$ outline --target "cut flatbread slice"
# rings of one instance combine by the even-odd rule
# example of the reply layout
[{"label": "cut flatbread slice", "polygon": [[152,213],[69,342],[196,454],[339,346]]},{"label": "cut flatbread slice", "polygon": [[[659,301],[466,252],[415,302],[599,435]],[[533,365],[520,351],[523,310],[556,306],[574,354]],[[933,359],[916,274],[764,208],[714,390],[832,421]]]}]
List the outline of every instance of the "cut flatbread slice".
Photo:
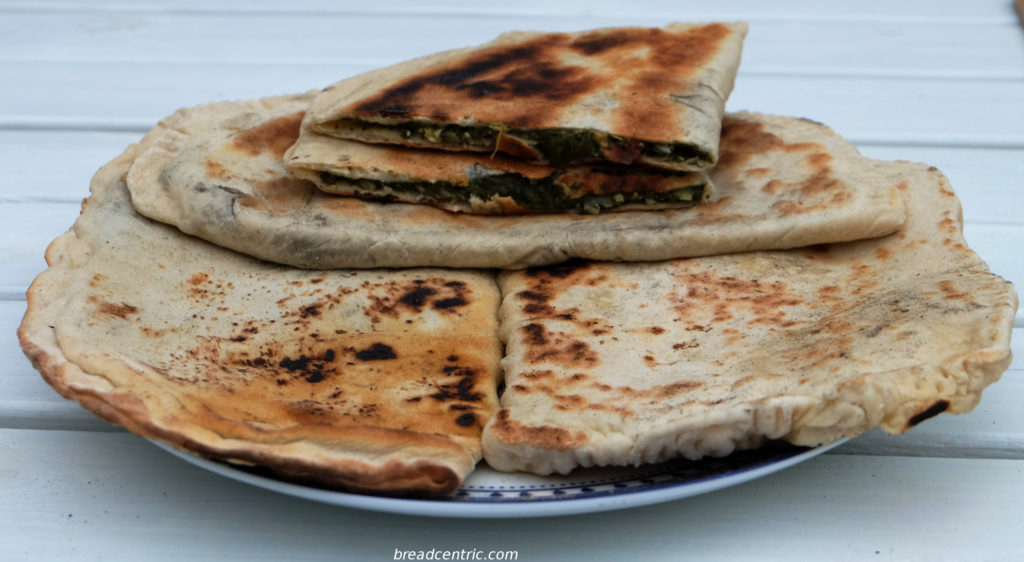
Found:
[{"label": "cut flatbread slice", "polygon": [[131,167],[127,181],[134,205],[140,213],[217,244],[270,261],[306,268],[430,266],[516,268],[555,263],[574,257],[612,261],[645,261],[763,249],[778,249],[879,236],[893,232],[905,222],[905,212],[897,182],[880,171],[881,164],[862,158],[853,146],[823,126],[811,122],[745,113],[731,115],[724,120],[720,163],[712,175],[716,196],[712,201],[687,209],[606,213],[601,215],[551,214],[513,216],[464,215],[422,205],[377,203],[322,193],[312,183],[290,176],[280,159],[298,137],[306,95],[270,100],[213,104],[182,110],[174,116],[177,126],[165,130]]},{"label": "cut flatbread slice", "polygon": [[337,271],[321,272],[298,270],[261,262],[184,235],[174,229],[136,215],[122,179],[140,146],[134,146],[96,174],[88,202],[71,231],[54,241],[47,252],[48,269],[37,278],[28,292],[28,310],[18,334],[24,351],[55,390],[104,418],[138,433],[208,457],[266,467],[286,478],[332,487],[389,494],[438,494],[454,491],[480,458],[480,431],[497,407],[496,393],[501,346],[496,334],[497,289],[491,274],[469,270]]},{"label": "cut flatbread slice", "polygon": [[881,239],[782,252],[761,252],[643,264],[606,264],[579,262],[550,268],[505,273],[498,279],[502,290],[501,329],[506,345],[504,406],[484,430],[485,460],[498,470],[565,473],[578,466],[639,464],[675,457],[719,456],[777,439],[812,447],[877,428],[899,433],[940,412],[969,412],[1010,363],[1009,341],[1018,299],[1009,283],[991,273],[984,262],[964,244],[960,204],[943,176],[936,169],[908,162],[874,165],[907,195],[910,217],[904,230]]},{"label": "cut flatbread slice", "polygon": [[439,53],[370,72],[333,84],[314,100],[309,110],[315,132],[367,142],[491,153],[496,149],[538,164],[562,165],[595,162],[648,165],[681,170],[700,170],[712,166],[717,159],[719,132],[725,103],[733,87],[747,28],[746,23],[673,24],[663,28],[613,28],[573,33],[511,32],[483,45]]},{"label": "cut flatbread slice", "polygon": [[285,165],[293,175],[312,181],[320,189],[329,193],[430,205],[451,211],[479,214],[568,213],[595,214],[611,210],[653,210],[690,207],[711,197],[712,186],[705,172],[687,172],[638,167],[583,165],[561,168],[535,165],[500,156],[491,157],[469,152],[456,153],[372,144],[334,138],[303,130],[298,140],[284,156]]}]

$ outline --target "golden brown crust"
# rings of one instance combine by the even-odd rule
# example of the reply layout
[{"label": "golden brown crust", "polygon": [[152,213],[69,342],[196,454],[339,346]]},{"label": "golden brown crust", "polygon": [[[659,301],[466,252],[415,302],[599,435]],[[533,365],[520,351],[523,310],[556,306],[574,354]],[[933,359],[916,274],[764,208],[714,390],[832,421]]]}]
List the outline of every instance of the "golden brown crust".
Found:
[{"label": "golden brown crust", "polygon": [[217,459],[262,465],[284,476],[325,486],[390,494],[432,494],[452,492],[480,458],[479,432],[496,408],[497,363],[502,349],[495,335],[497,291],[489,272],[437,270],[383,271],[304,271],[278,267],[223,250],[136,215],[124,184],[124,174],[141,147],[133,147],[97,174],[89,202],[71,230],[54,241],[47,250],[49,269],[36,279],[27,293],[28,310],[18,333],[23,349],[44,378],[63,396],[77,401],[102,418],[144,436]]},{"label": "golden brown crust", "polygon": [[[904,229],[888,237],[779,252],[757,252],[638,264],[582,262],[502,274],[501,332],[506,345],[501,417],[484,428],[484,452],[489,465],[501,469],[564,473],[577,466],[652,462],[679,455],[692,458],[723,455],[776,438],[812,447],[879,427],[890,432],[902,432],[941,412],[968,412],[1010,363],[1009,341],[1018,298],[1008,282],[992,274],[982,260],[965,245],[960,205],[945,178],[936,170],[920,164],[867,162],[906,198],[909,217]],[[787,186],[810,197],[853,190],[833,184],[828,170],[850,163],[822,151],[816,135],[782,137],[784,120],[729,122],[723,146],[722,165],[734,167],[763,153],[800,153],[823,172]],[[571,445],[553,438],[552,429],[574,438]],[[767,187],[777,174],[757,175]]]},{"label": "golden brown crust", "polygon": [[546,449],[560,451],[583,445],[587,442],[587,437],[582,431],[578,431],[574,434],[564,429],[547,425],[532,427],[524,425],[510,418],[508,409],[501,409],[495,416],[490,429],[497,437],[508,444],[517,445],[526,443]]},{"label": "golden brown crust", "polygon": [[[119,425],[140,436],[165,442],[192,453],[213,459],[267,468],[279,476],[293,481],[359,492],[410,495],[431,495],[452,493],[461,485],[464,473],[434,462],[423,460],[404,461],[393,460],[378,464],[347,459],[333,459],[329,462],[317,462],[317,458],[306,458],[276,454],[244,441],[244,436],[237,437],[241,442],[234,447],[211,446],[208,440],[198,440],[153,421],[145,405],[137,396],[75,388],[67,380],[83,375],[74,365],[64,362],[52,352],[35,343],[24,324],[19,330],[19,337],[23,350],[46,381],[65,398],[75,401],[108,423]],[[400,450],[404,447],[430,447],[432,456],[442,452],[455,458],[467,455],[466,450],[446,437],[355,425],[347,427],[303,427],[273,432],[277,443],[306,439],[312,434],[319,433],[340,447],[360,448],[370,443],[381,449]],[[207,427],[216,418],[194,421]],[[34,300],[40,297],[30,290],[29,294]]]},{"label": "golden brown crust", "polygon": [[[614,28],[575,33],[508,33],[485,45],[436,54],[375,71],[331,86],[311,105],[315,131],[342,137],[410,145],[452,148],[404,137],[379,135],[349,121],[380,123],[423,122],[468,125],[500,125],[508,129],[590,129],[620,137],[658,142],[692,142],[711,155],[703,164],[673,164],[605,146],[604,157],[614,162],[659,165],[681,169],[701,169],[714,163],[721,112],[733,85],[746,24],[705,24],[673,24],[663,28]],[[498,147],[529,159],[531,153],[508,132],[509,139]],[[459,149],[493,151],[493,145]]]},{"label": "golden brown crust", "polygon": [[[643,95],[630,98],[630,109],[616,115],[609,132],[622,136],[673,141],[679,130],[668,117],[673,111],[668,95],[679,92],[714,55],[731,30],[720,23],[688,28],[679,33],[657,28],[632,28],[599,30],[580,34],[556,33],[527,36],[520,40],[481,49],[414,74],[382,88],[381,92],[353,102],[339,111],[354,117],[395,120],[400,119],[428,119],[441,122],[462,119],[467,106],[471,107],[477,122],[500,122],[514,128],[555,128],[565,121],[563,116],[567,109],[587,97],[607,92],[613,88]],[[568,62],[577,57],[586,57],[594,66]]]},{"label": "golden brown crust", "polygon": [[[191,108],[186,122],[141,154],[129,172],[128,183],[136,209],[143,215],[178,227],[182,231],[266,260],[305,268],[446,266],[518,268],[555,263],[574,257],[608,261],[652,261],[681,257],[800,246],[880,236],[896,230],[906,219],[900,191],[851,145],[821,125],[760,114],[732,113],[724,122],[728,143],[721,149],[726,160],[713,171],[714,199],[691,209],[605,213],[599,215],[547,214],[516,216],[473,216],[422,205],[378,203],[323,193],[308,182],[289,176],[271,149],[254,156],[234,148],[234,136],[304,107],[298,102],[275,113],[254,101]],[[339,139],[325,139],[322,164],[327,170],[349,166],[367,173],[404,174],[402,166],[416,163],[396,158],[360,158],[359,153],[333,152]],[[767,140],[758,144],[743,143],[743,130]],[[301,140],[287,154],[305,158]],[[446,158],[434,157],[434,165],[442,166]],[[810,134],[816,142],[801,142]],[[393,154],[395,148],[375,148]],[[771,132],[756,132],[770,125]]]}]

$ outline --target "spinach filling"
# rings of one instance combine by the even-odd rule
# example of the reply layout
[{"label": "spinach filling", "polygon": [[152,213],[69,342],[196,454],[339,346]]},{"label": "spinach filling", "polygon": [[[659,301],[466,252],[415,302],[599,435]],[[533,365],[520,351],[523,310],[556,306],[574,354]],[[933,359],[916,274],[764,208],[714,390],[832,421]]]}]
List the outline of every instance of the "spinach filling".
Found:
[{"label": "spinach filling", "polygon": [[700,149],[696,145],[677,143],[650,143],[644,142],[640,149],[642,154],[652,159],[676,163],[688,163],[696,165],[705,165],[710,164],[713,160],[710,154]]},{"label": "spinach filling", "polygon": [[509,134],[522,139],[532,146],[542,154],[544,159],[554,166],[563,165],[575,162],[586,162],[604,159],[597,138],[591,132],[580,129],[548,129],[546,130],[510,130]]},{"label": "spinach filling", "polygon": [[488,127],[467,127],[456,125],[449,125],[441,126],[412,122],[404,122],[394,125],[403,138],[412,138],[440,144],[458,146],[478,148],[492,148],[498,136],[498,131]]},{"label": "spinach filling", "polygon": [[562,186],[553,176],[534,180],[515,174],[499,174],[482,176],[472,179],[467,187],[446,182],[388,182],[366,179],[350,179],[328,172],[320,172],[320,178],[325,184],[354,183],[364,190],[372,192],[381,192],[385,186],[395,191],[420,194],[440,202],[451,204],[467,204],[473,197],[486,201],[495,196],[508,197],[529,210],[539,212],[572,212],[593,214],[631,204],[646,204],[667,203],[682,207],[697,204],[702,200],[706,186],[702,183],[678,188],[662,192],[622,192],[611,194],[587,194],[577,197],[568,196]]},{"label": "spinach filling", "polygon": [[[491,150],[503,133],[522,139],[540,152],[545,160],[555,166],[579,162],[603,161],[607,159],[602,152],[597,133],[584,129],[542,129],[538,130],[516,129],[505,129],[499,125],[485,127],[481,126],[439,125],[415,122],[404,122],[394,125],[404,138],[413,138],[444,145]],[[608,142],[615,149],[630,150],[629,144],[639,142],[638,152],[651,160],[675,163],[705,164],[711,162],[711,155],[692,144],[631,141],[615,135],[607,135]]]}]

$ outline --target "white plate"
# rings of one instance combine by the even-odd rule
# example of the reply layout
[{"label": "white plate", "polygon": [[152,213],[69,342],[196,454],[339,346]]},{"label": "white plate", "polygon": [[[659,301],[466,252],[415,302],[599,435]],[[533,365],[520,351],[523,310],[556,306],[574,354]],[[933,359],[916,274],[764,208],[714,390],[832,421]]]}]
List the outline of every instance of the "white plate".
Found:
[{"label": "white plate", "polygon": [[455,495],[439,499],[411,499],[382,497],[341,492],[285,482],[252,470],[195,456],[161,443],[157,445],[192,464],[229,478],[279,493],[345,507],[410,515],[483,518],[552,516],[596,512],[647,505],[694,496],[743,483],[787,468],[816,456],[844,442],[840,441],[818,448],[772,448],[736,453],[725,458],[696,461],[678,460],[632,468],[601,468],[577,470],[567,476],[542,476],[498,472],[481,463]]}]

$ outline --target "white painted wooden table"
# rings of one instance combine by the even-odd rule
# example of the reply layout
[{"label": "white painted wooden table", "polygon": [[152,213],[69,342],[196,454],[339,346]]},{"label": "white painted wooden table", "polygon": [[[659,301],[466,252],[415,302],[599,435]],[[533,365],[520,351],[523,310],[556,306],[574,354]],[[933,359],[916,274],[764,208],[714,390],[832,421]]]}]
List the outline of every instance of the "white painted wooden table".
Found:
[{"label": "white painted wooden table", "polygon": [[[1024,288],[1024,213],[1024,32],[1009,0],[964,1],[940,0],[815,2],[596,0],[501,2],[382,0],[352,4],[312,0],[161,0],[0,0],[0,560],[392,560],[395,549],[518,550],[520,560],[649,560],[757,558],[795,560],[1022,560],[1024,551],[1024,361],[1018,359],[969,416],[939,416],[901,437],[871,433],[798,467],[724,491],[649,507],[581,516],[525,520],[452,520],[378,514],[322,505],[252,488],[194,468],[136,437],[100,421],[46,387],[21,353],[14,334],[25,308],[24,290],[43,265],[43,248],[73,222],[93,171],[175,108],[221,99],[240,99],[315,89],[357,72],[432,51],[486,41],[503,30],[518,29],[571,30],[613,25],[744,19],[751,27],[735,92],[728,107],[808,117],[830,125],[874,158],[926,161],[947,173],[964,204],[968,241],[997,272]],[[1024,330],[1016,329],[1014,348],[1024,358]]]}]

